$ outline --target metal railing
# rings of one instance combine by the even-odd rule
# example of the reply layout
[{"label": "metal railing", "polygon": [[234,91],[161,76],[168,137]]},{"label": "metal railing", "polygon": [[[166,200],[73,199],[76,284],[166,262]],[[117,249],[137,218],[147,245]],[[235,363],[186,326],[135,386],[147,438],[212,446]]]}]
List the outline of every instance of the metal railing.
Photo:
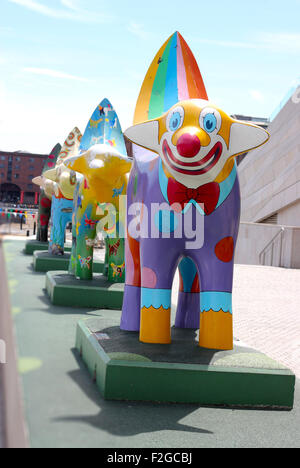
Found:
[{"label": "metal railing", "polygon": [[[276,233],[276,234],[272,239],[266,246],[262,251],[259,256],[259,260],[261,265],[266,265],[266,256],[269,251],[271,251],[271,259],[270,266],[276,266],[281,267],[282,263],[282,259],[283,241],[285,229],[284,227],[281,227],[280,231]],[[274,251],[276,244],[277,239],[280,239],[279,252],[279,265],[273,265],[274,255]]]}]

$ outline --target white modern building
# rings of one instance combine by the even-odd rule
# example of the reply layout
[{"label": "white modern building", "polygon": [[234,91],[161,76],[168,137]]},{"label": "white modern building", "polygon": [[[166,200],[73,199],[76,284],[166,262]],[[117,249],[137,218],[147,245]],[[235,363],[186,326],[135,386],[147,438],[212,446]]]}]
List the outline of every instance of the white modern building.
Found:
[{"label": "white modern building", "polygon": [[247,155],[238,166],[241,189],[242,201],[241,227],[236,259],[238,263],[265,264],[285,267],[300,268],[300,86],[295,86],[291,91],[272,117],[267,130],[270,134],[270,139],[268,143]]}]

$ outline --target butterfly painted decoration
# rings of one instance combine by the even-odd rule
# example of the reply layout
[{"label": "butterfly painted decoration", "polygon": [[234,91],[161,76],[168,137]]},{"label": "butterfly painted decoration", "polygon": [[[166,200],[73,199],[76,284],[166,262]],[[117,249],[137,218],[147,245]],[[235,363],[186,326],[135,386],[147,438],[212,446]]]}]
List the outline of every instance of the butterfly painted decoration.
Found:
[{"label": "butterfly painted decoration", "polygon": [[120,246],[120,239],[114,244],[109,246],[109,253],[110,257],[112,255],[116,256],[118,252],[118,250]]},{"label": "butterfly painted decoration", "polygon": [[121,195],[124,189],[125,184],[123,184],[123,186],[119,189],[114,188],[113,191],[113,197],[111,198],[115,198]]},{"label": "butterfly painted decoration", "polygon": [[116,265],[113,263],[111,263],[111,267],[113,270],[113,277],[119,276],[121,278],[123,274],[125,267],[125,262],[121,265]]},{"label": "butterfly painted decoration", "polygon": [[78,254],[78,258],[80,262],[80,264],[82,268],[86,268],[90,269],[90,263],[92,259],[92,258],[93,257],[89,256],[85,258],[84,258],[79,255]]}]

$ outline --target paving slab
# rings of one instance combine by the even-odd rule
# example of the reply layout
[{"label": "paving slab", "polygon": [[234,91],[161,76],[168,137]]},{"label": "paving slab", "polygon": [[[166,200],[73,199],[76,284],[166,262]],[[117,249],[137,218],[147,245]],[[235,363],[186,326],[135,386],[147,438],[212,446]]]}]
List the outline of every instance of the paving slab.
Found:
[{"label": "paving slab", "polygon": [[[57,447],[124,448],[133,447],[142,448],[243,447],[300,447],[300,383],[297,379],[294,411],[287,412],[206,408],[193,404],[160,404],[114,401],[107,401],[102,398],[74,347],[76,327],[79,320],[90,317],[119,317],[120,312],[110,311],[101,312],[90,309],[74,309],[52,306],[44,291],[44,274],[32,273],[31,258],[22,255],[24,242],[5,242],[5,251],[14,320],[18,345],[19,367],[23,389],[26,420],[32,447]],[[241,311],[236,307],[235,320],[235,336],[239,338],[237,328]],[[285,341],[285,330],[281,328],[281,341]],[[242,296],[246,292],[241,290],[236,293]],[[242,270],[237,272],[241,281]],[[250,342],[244,336],[243,341]],[[275,313],[282,313],[274,308]]]},{"label": "paving slab", "polygon": [[234,320],[234,334],[251,346],[265,353],[272,358],[281,362],[291,369],[300,379],[300,270],[260,266],[236,265],[235,269],[233,302]]}]

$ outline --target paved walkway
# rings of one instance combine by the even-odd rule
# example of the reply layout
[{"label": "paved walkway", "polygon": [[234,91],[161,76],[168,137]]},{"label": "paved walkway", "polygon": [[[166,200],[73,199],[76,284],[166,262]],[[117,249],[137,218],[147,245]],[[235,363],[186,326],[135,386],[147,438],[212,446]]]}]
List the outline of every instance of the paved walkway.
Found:
[{"label": "paved walkway", "polygon": [[[285,365],[295,372],[300,379],[300,270],[285,269],[270,267],[242,265],[236,265],[235,269],[233,303],[234,319],[234,336],[252,347],[266,354]],[[174,307],[177,299],[178,285],[178,276],[174,279],[173,294],[173,301]]]},{"label": "paved walkway", "polygon": [[234,305],[236,313],[235,326],[235,334],[238,338],[286,365],[294,371],[298,378],[300,378],[300,270],[293,270],[269,267],[237,265],[235,274],[234,291]]}]

